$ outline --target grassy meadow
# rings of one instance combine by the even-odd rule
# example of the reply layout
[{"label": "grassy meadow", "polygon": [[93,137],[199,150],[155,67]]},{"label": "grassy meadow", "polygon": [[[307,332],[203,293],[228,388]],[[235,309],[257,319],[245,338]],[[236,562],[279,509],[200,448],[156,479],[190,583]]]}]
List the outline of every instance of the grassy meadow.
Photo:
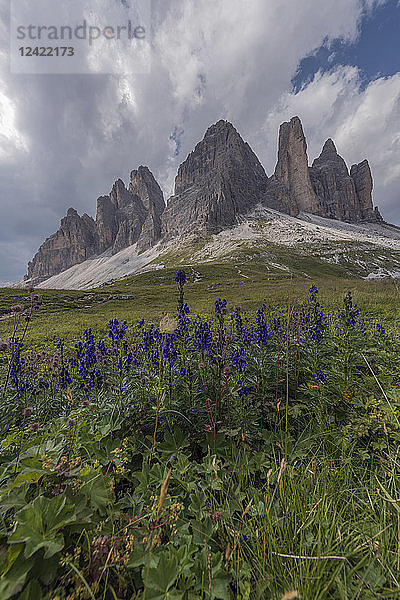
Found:
[{"label": "grassy meadow", "polygon": [[[227,264],[207,264],[184,268],[188,278],[185,293],[192,312],[207,315],[214,314],[214,298],[221,296],[227,299],[230,311],[239,305],[244,312],[255,312],[262,303],[274,309],[280,306],[287,306],[288,302],[302,301],[307,295],[307,289],[313,282],[317,284],[326,306],[334,306],[349,289],[366,314],[384,319],[393,326],[397,322],[400,305],[400,284],[394,279],[366,281],[361,279],[333,278],[323,277],[319,270],[313,279],[297,277],[268,270],[258,260],[234,266]],[[158,323],[165,313],[176,313],[176,285],[174,281],[176,267],[161,270],[129,277],[93,290],[77,291],[55,290],[37,290],[42,298],[42,304],[27,332],[27,339],[35,344],[78,336],[88,327],[99,333],[104,332],[108,321],[113,318],[131,321],[145,317],[146,321]],[[14,304],[29,301],[26,289],[0,288],[0,338],[7,337],[12,329],[12,316],[10,310]]]},{"label": "grassy meadow", "polygon": [[375,281],[317,276],[307,279],[265,269],[259,261],[242,264],[205,264],[180,270],[169,268],[126,278],[95,290],[80,291],[0,289],[0,599],[47,600],[152,600],[243,599],[364,600],[400,598],[400,358],[399,285],[395,280]]}]

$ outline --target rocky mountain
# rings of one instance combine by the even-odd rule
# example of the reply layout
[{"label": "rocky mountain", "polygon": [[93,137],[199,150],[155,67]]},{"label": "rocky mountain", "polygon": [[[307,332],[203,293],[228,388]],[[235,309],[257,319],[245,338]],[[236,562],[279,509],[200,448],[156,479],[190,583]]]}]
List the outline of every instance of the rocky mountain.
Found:
[{"label": "rocky mountain", "polygon": [[58,231],[44,242],[30,264],[24,281],[36,284],[87,260],[105,254],[113,256],[132,246],[136,255],[151,250],[160,241],[165,244],[192,234],[214,235],[237,224],[240,219],[258,206],[278,211],[292,217],[312,215],[349,223],[384,223],[378,209],[373,207],[372,195],[373,181],[368,161],[364,160],[349,169],[330,138],[326,141],[318,158],[309,167],[306,140],[300,118],[294,117],[280,126],[277,164],[274,172],[269,178],[255,154],[230,122],[221,120],[209,127],[203,138],[180,166],[176,176],[174,194],[165,205],[162,191],[149,169],[142,166],[131,172],[128,189],[120,178],[115,182],[109,195],[97,199],[96,221],[86,214],[80,217],[74,209],[69,209]]},{"label": "rocky mountain", "polygon": [[137,196],[141,201],[146,211],[146,218],[143,224],[141,234],[138,240],[138,249],[141,251],[146,250],[154,245],[161,238],[161,217],[165,207],[163,192],[149,169],[142,166],[138,169],[131,172],[129,189],[130,193]]},{"label": "rocky mountain", "polygon": [[194,228],[215,232],[234,224],[238,214],[244,214],[261,201],[266,190],[268,178],[260,162],[248,144],[241,137],[231,123],[221,120],[208,129],[202,141],[197,144],[195,148],[179,168],[175,181],[174,195],[169,199],[162,217],[162,235],[166,240],[186,233]]},{"label": "rocky mountain", "polygon": [[60,229],[43,243],[34,258],[28,265],[28,272],[25,279],[32,284],[36,284],[92,257],[107,252],[114,254],[136,243],[138,251],[150,248],[159,240],[161,233],[161,215],[165,207],[163,194],[153,175],[147,167],[140,166],[138,170],[132,171],[128,190],[120,178],[115,182],[109,195],[98,198],[97,205],[96,222],[85,213],[81,218],[75,209],[69,208],[66,217],[62,219]]},{"label": "rocky mountain", "polygon": [[271,178],[265,200],[266,205],[292,215],[296,215],[303,211],[315,214],[320,214],[320,204],[311,183],[308,165],[307,146],[301,122],[298,117],[293,117],[290,122],[286,122],[280,125],[278,151],[278,159],[274,174]]},{"label": "rocky mountain", "polygon": [[234,224],[238,216],[246,214],[258,203],[293,216],[306,213],[348,222],[380,222],[382,218],[378,210],[372,207],[372,177],[367,159],[351,167],[350,174],[343,158],[339,156],[332,140],[327,140],[320,155],[309,168],[306,139],[300,119],[294,116],[290,121],[282,124],[279,131],[278,158],[274,174],[269,179],[253,151],[229,122],[221,120],[209,128],[202,140],[179,168],[176,178],[174,195],[169,199],[162,217],[162,238],[166,240],[191,232],[193,228],[215,233]]},{"label": "rocky mountain", "polygon": [[373,206],[372,198],[373,182],[372,175],[368,160],[364,159],[361,163],[352,165],[350,172],[350,175],[353,180],[355,185],[356,195],[357,196],[361,219],[371,221],[383,221],[383,219],[379,212],[378,207]]},{"label": "rocky mountain", "polygon": [[330,138],[326,141],[319,157],[315,159],[311,167],[308,166],[307,145],[301,122],[298,117],[294,117],[281,125],[279,135],[278,160],[274,175],[270,179],[265,204],[271,207],[294,216],[304,212],[347,222],[355,222],[364,221],[375,222],[383,220],[378,210],[373,208],[372,199],[372,191],[373,185],[371,172],[367,160],[351,167],[350,173],[344,160],[337,152],[334,142]]},{"label": "rocky mountain", "polygon": [[333,141],[329,138],[325,143],[319,157],[315,159],[309,171],[312,184],[320,204],[320,212],[316,213],[327,217],[349,222],[370,221],[383,221],[378,210],[373,208],[372,197],[373,182],[369,165],[367,160],[351,167],[350,174],[346,164],[342,157],[338,154]]},{"label": "rocky mountain", "polygon": [[26,278],[35,283],[38,283],[76,264],[82,263],[95,253],[96,249],[96,224],[94,220],[86,214],[80,217],[75,209],[69,208],[66,216],[61,221],[61,225],[59,230],[44,242],[33,259],[28,265],[28,272]]},{"label": "rocky mountain", "polygon": [[146,211],[139,197],[138,197],[127,190],[123,182],[120,178],[115,183],[109,196],[100,197],[97,202],[96,224],[97,226],[97,253],[100,254],[109,249],[114,254],[126,247],[135,243],[139,238],[146,216]]},{"label": "rocky mountain", "polygon": [[[178,237],[156,245],[146,251],[138,253],[135,246],[131,246],[116,254],[95,257],[54,276],[40,284],[39,288],[56,289],[86,289],[108,284],[130,275],[167,268],[182,268],[189,272],[197,271],[198,265],[213,264],[222,277],[210,284],[219,294],[224,281],[223,276],[225,265],[235,269],[243,285],[252,285],[252,280],[245,274],[250,266],[263,273],[266,279],[288,278],[291,274],[303,277],[354,277],[361,278],[400,277],[400,228],[382,223],[348,223],[304,213],[298,218],[258,204],[251,212],[244,216],[239,216],[236,224],[217,233],[199,237],[195,231],[183,238]],[[170,281],[171,274],[164,276]],[[125,287],[121,280],[120,289]]]}]

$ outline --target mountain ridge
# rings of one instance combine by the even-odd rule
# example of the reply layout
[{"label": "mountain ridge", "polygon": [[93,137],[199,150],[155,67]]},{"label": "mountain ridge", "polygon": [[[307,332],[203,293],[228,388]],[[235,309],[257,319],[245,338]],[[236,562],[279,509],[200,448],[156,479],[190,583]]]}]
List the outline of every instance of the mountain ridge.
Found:
[{"label": "mountain ridge", "polygon": [[67,216],[62,219],[60,229],[43,243],[29,265],[24,281],[26,285],[37,285],[77,265],[104,254],[114,255],[134,245],[137,253],[149,251],[157,245],[179,239],[194,230],[208,234],[216,234],[235,225],[239,217],[246,215],[258,205],[295,217],[304,212],[349,223],[385,223],[372,201],[373,179],[367,159],[350,167],[350,171],[331,138],[324,143],[321,153],[309,167],[306,140],[300,118],[295,117],[280,125],[277,164],[274,172],[269,178],[257,156],[231,123],[221,119],[207,129],[203,138],[179,167],[175,180],[174,193],[165,204],[162,190],[148,167],[142,166],[131,172],[128,188],[120,178],[113,185],[109,195],[98,197],[95,220],[85,214],[80,217],[74,208],[68,209]]},{"label": "mountain ridge", "polygon": [[259,204],[246,215],[239,215],[235,224],[216,233],[209,233],[193,231],[179,238],[172,239],[167,242],[160,242],[145,252],[138,252],[135,244],[114,255],[108,252],[98,257],[94,257],[43,282],[37,287],[49,289],[87,289],[111,283],[127,276],[168,267],[190,268],[205,262],[242,265],[254,261],[262,264],[266,273],[291,273],[310,277],[314,274],[306,271],[311,264],[316,272],[333,277],[350,275],[359,278],[400,277],[400,227],[379,223],[346,223],[306,213],[294,217]]}]

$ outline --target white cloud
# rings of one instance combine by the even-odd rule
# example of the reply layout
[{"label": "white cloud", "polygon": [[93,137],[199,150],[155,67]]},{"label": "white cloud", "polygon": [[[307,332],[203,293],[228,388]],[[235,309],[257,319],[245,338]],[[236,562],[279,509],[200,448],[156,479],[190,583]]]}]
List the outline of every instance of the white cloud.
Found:
[{"label": "white cloud", "polygon": [[19,151],[28,151],[28,145],[27,141],[24,137],[18,130],[16,126],[16,106],[11,99],[1,92],[0,93],[0,161],[7,161],[12,154]]},{"label": "white cloud", "polygon": [[[338,150],[349,166],[368,157],[375,183],[374,199],[388,219],[400,220],[398,201],[400,194],[393,191],[400,188],[400,73],[390,77],[378,79],[372,82],[363,90],[358,70],[353,67],[341,66],[326,74],[317,73],[312,82],[297,93],[284,93],[277,109],[270,111],[265,123],[266,132],[274,133],[279,123],[296,114],[301,118],[307,139],[310,164],[320,152],[323,142],[330,136],[335,142]],[[272,166],[272,145],[270,143],[267,153]]]}]

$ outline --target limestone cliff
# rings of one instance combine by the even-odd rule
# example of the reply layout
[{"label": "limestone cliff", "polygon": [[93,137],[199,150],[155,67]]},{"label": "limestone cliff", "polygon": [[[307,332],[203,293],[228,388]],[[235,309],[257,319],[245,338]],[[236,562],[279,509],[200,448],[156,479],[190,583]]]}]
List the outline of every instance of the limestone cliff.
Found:
[{"label": "limestone cliff", "polygon": [[[280,209],[294,216],[302,211],[318,214],[320,207],[318,199],[311,184],[308,167],[307,146],[301,122],[298,117],[293,117],[290,121],[283,123],[280,127],[279,136],[278,159],[273,178],[269,183],[281,194],[281,200],[276,203],[277,207],[281,204]],[[269,192],[271,194],[271,186]]]},{"label": "limestone cliff", "polygon": [[186,233],[202,229],[212,232],[216,232],[235,223],[237,215],[244,214],[261,201],[267,185],[267,176],[257,157],[246,142],[241,137],[231,123],[221,120],[208,129],[203,139],[188,156],[179,168],[175,181],[174,195],[169,200],[162,217],[162,234],[167,239]]},{"label": "limestone cliff", "polygon": [[85,261],[95,253],[96,241],[96,225],[93,219],[86,214],[80,217],[75,209],[69,208],[66,215],[61,221],[60,229],[46,240],[42,245],[32,260],[28,265],[28,272],[26,277],[36,283],[43,281],[51,276],[64,270],[74,265]]},{"label": "limestone cliff", "polygon": [[162,191],[148,168],[141,165],[137,171],[132,171],[129,190],[120,178],[115,182],[109,195],[98,198],[97,205],[96,221],[87,215],[79,216],[75,209],[69,208],[66,217],[62,219],[60,229],[43,243],[28,267],[28,272],[25,279],[34,284],[38,283],[94,256],[108,251],[114,254],[137,242],[138,251],[150,248],[161,238],[161,215],[165,207]]}]

